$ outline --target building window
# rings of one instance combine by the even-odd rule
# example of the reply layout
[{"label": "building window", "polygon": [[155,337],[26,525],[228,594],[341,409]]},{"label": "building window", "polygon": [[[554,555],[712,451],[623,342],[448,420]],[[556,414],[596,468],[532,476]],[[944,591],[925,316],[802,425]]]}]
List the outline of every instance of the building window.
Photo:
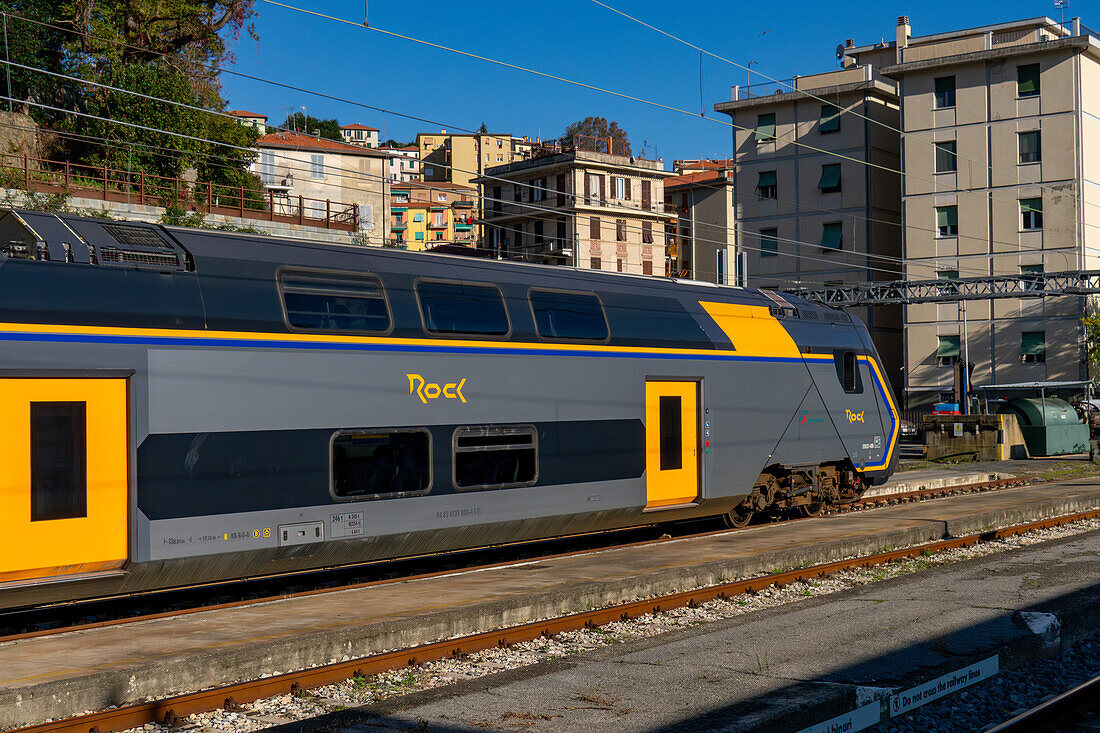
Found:
[{"label": "building window", "polygon": [[544,243],[543,237],[544,233],[544,222],[541,220],[537,220],[533,222],[532,232],[534,244],[539,245]]},{"label": "building window", "polygon": [[496,186],[492,188],[492,201],[491,203],[493,212],[498,215],[502,212],[502,186]]},{"label": "building window", "polygon": [[938,338],[938,346],[936,352],[936,361],[939,366],[951,366],[958,361],[960,353],[960,335],[940,335]]},{"label": "building window", "polygon": [[624,271],[624,261],[622,258],[618,258],[617,261],[617,271],[621,273],[622,272]]},{"label": "building window", "polygon": [[502,149],[503,147],[503,141],[498,139],[497,141],[496,139],[496,145],[498,149]]},{"label": "building window", "polygon": [[757,194],[760,199],[777,199],[777,171],[765,171],[758,174]]},{"label": "building window", "polygon": [[937,279],[944,280],[954,280],[958,279],[959,275],[959,270],[941,270],[936,272]]},{"label": "building window", "polygon": [[1045,362],[1045,332],[1041,331],[1035,332],[1022,332],[1021,337],[1021,346],[1020,355],[1022,363],[1041,363]]},{"label": "building window", "polygon": [[761,142],[774,141],[776,133],[776,117],[774,113],[758,115],[757,125],[755,131],[755,138],[757,142]]},{"label": "building window", "polygon": [[1021,229],[1026,230],[1037,230],[1043,228],[1043,205],[1042,198],[1030,198],[1028,199],[1020,199],[1021,223]]},{"label": "building window", "polygon": [[1040,131],[1027,131],[1018,134],[1019,146],[1019,161],[1021,164],[1041,162],[1041,142]]},{"label": "building window", "polygon": [[819,124],[819,132],[823,134],[838,132],[840,129],[840,110],[837,106],[830,104],[821,105]]},{"label": "building window", "polygon": [[625,242],[627,238],[626,235],[626,221],[619,218],[616,222],[616,241]]},{"label": "building window", "polygon": [[438,194],[437,195],[437,201],[440,202],[446,202],[446,194],[444,193],[440,193]]},{"label": "building window", "polygon": [[726,269],[727,255],[727,251],[723,249],[716,250],[716,283],[720,285],[727,284]]},{"label": "building window", "polygon": [[311,154],[311,167],[310,171],[311,179],[324,179],[324,156],[320,154]]},{"label": "building window", "polygon": [[588,173],[585,178],[585,193],[586,203],[594,205],[599,203],[599,195],[603,186],[603,180],[601,175]]},{"label": "building window", "polygon": [[522,202],[522,187],[519,183],[515,183],[513,187],[513,197],[515,202]]},{"label": "building window", "polygon": [[532,196],[532,200],[537,202],[545,200],[545,193],[546,179],[537,179],[533,181]]},{"label": "building window", "polygon": [[537,481],[537,431],[533,426],[513,427],[484,426],[480,427],[462,427],[455,430],[453,441],[454,461],[454,485],[458,490],[512,487],[530,485]]},{"label": "building window", "polygon": [[600,257],[590,257],[590,268],[596,270],[602,270],[602,262]]},{"label": "building window", "polygon": [[433,226],[439,227],[446,225],[445,218],[445,212],[434,212],[433,215]]},{"label": "building window", "polygon": [[765,228],[760,230],[759,237],[760,257],[775,257],[778,253],[778,228]]},{"label": "building window", "polygon": [[350,498],[389,497],[428,493],[431,483],[431,435],[426,429],[411,430],[343,431],[337,433],[332,442],[332,491],[337,498]]},{"label": "building window", "polygon": [[426,330],[433,333],[484,335],[504,336],[510,332],[510,326],[502,295],[499,289],[493,286],[433,281],[422,281],[415,285]]},{"label": "building window", "polygon": [[404,213],[394,213],[394,225],[402,225],[404,221]]},{"label": "building window", "polygon": [[934,78],[934,107],[937,109],[956,107],[956,81],[954,76]]},{"label": "building window", "polygon": [[499,163],[503,162],[503,155],[498,154],[497,157],[497,162]]},{"label": "building window", "polygon": [[627,179],[624,177],[619,177],[617,176],[612,178],[613,185],[612,190],[614,198],[622,200],[629,200],[629,188]]},{"label": "building window", "polygon": [[1039,64],[1029,64],[1017,66],[1017,85],[1018,97],[1031,97],[1040,95],[1040,69]]},{"label": "building window", "polygon": [[87,517],[87,510],[87,406],[87,402],[30,402],[30,521],[43,521]]},{"label": "building window", "polygon": [[424,232],[415,232],[414,237],[414,239],[420,241],[424,240]]},{"label": "building window", "polygon": [[822,248],[829,249],[840,249],[842,245],[842,222],[828,222],[823,225],[823,230],[821,243]]},{"label": "building window", "polygon": [[434,240],[439,241],[445,240],[444,239],[444,232],[440,231],[436,231],[434,234]]},{"label": "building window", "polygon": [[413,219],[414,222],[424,222],[424,212],[418,212],[414,214]]},{"label": "building window", "polygon": [[590,238],[594,240],[598,240],[601,238],[600,221],[599,217],[590,217]]},{"label": "building window", "polygon": [[957,171],[957,145],[956,141],[935,142],[935,173],[948,173]]},{"label": "building window", "polygon": [[958,236],[958,208],[956,204],[950,206],[936,207],[937,230],[938,236],[943,237],[954,236]]},{"label": "building window", "polygon": [[838,162],[834,164],[823,164],[822,169],[821,176],[819,180],[819,188],[822,193],[841,192],[841,166]]},{"label": "building window", "polygon": [[652,222],[647,221],[642,223],[642,240],[643,244],[651,244],[654,242],[652,226]]},{"label": "building window", "polygon": [[558,219],[556,223],[556,236],[558,244],[558,248],[563,249],[567,248],[568,243],[567,240],[567,224],[565,219]]},{"label": "building window", "polygon": [[1042,274],[1044,271],[1044,266],[1041,264],[1029,264],[1025,265],[1020,265],[1020,270],[1021,274]]},{"label": "building window", "polygon": [[652,275],[652,260],[644,259],[642,262],[642,269],[643,275]]},{"label": "building window", "polygon": [[263,185],[273,185],[275,182],[275,169],[274,154],[270,152],[265,151],[261,153],[261,176]]}]

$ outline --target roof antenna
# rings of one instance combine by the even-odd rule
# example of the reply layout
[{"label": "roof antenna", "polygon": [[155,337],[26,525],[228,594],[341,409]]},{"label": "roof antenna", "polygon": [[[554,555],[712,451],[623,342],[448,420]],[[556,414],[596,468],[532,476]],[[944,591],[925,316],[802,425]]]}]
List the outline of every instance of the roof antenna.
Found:
[{"label": "roof antenna", "polygon": [[364,0],[364,17],[363,26],[369,28],[368,18],[368,14],[369,0]]}]

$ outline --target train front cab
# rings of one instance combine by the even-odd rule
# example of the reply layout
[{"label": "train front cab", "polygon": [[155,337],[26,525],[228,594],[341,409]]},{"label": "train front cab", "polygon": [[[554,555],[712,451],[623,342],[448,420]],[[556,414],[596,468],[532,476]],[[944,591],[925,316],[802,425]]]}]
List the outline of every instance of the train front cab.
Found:
[{"label": "train front cab", "polygon": [[0,464],[0,534],[3,538],[3,551],[0,555],[0,584],[24,584],[120,570],[128,557],[128,487],[129,467],[127,378],[8,378],[0,377],[0,433],[5,437],[5,458]]}]

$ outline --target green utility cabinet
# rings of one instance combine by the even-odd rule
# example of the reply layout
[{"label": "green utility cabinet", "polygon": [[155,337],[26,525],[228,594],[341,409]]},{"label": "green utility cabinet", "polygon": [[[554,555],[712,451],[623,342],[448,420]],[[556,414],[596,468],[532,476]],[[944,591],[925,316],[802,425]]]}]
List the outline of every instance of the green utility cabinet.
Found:
[{"label": "green utility cabinet", "polygon": [[1002,404],[998,410],[998,414],[1011,414],[1016,416],[1030,456],[1054,456],[1089,452],[1090,430],[1088,425],[1081,423],[1074,408],[1066,401],[1056,398],[1017,398]]}]

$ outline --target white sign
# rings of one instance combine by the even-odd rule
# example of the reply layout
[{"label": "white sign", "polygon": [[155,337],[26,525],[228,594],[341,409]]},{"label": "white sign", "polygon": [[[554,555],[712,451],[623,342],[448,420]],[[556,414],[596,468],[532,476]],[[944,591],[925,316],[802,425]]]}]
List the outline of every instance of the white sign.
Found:
[{"label": "white sign", "polygon": [[877,724],[880,720],[880,703],[876,700],[850,712],[799,731],[799,733],[851,733],[862,730]]},{"label": "white sign", "polygon": [[953,437],[963,437],[963,423],[959,422],[955,422],[953,425]]},{"label": "white sign", "polygon": [[999,656],[994,656],[975,664],[939,677],[892,696],[890,703],[890,716],[896,716],[977,683],[996,675],[999,670]]}]

